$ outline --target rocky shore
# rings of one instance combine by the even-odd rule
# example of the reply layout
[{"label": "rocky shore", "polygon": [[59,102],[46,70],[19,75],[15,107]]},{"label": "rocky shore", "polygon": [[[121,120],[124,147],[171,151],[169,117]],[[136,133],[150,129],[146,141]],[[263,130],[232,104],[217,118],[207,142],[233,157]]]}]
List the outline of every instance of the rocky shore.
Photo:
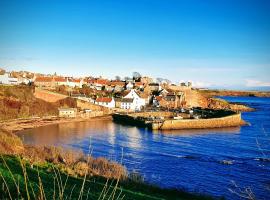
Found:
[{"label": "rocky shore", "polygon": [[48,117],[38,118],[18,119],[14,119],[10,120],[0,121],[0,127],[5,130],[15,133],[21,130],[35,128],[48,125],[63,123],[74,122],[90,121],[97,120],[111,119],[111,116],[101,116],[103,117],[85,118],[68,118]]},{"label": "rocky shore", "polygon": [[230,103],[222,99],[216,98],[207,98],[207,103],[208,103],[207,107],[211,109],[220,109],[231,110],[237,112],[247,112],[254,111],[254,109],[242,104]]}]

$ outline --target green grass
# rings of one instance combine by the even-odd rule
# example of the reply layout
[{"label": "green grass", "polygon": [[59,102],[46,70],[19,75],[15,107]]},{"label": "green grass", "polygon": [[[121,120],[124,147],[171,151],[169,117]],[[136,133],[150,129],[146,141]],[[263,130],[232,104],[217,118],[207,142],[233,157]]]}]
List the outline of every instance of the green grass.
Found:
[{"label": "green grass", "polygon": [[199,195],[177,190],[163,189],[143,183],[130,180],[121,181],[117,180],[111,180],[100,177],[87,177],[83,178],[77,177],[73,177],[61,172],[56,166],[47,163],[36,165],[30,165],[26,160],[22,160],[20,157],[14,156],[1,156],[0,161],[0,199],[81,199],[143,199],[141,200],[150,199],[178,199],[207,200],[212,198],[207,196]]}]

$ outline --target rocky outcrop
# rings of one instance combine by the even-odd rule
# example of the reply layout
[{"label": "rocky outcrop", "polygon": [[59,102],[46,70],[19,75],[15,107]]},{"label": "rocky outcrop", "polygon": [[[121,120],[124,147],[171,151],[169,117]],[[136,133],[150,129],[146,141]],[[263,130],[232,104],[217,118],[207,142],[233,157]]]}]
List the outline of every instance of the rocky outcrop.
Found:
[{"label": "rocky outcrop", "polygon": [[214,98],[208,98],[207,101],[208,104],[207,107],[213,109],[222,109],[231,110],[237,112],[245,112],[254,111],[254,109],[242,104],[230,103],[222,99]]}]

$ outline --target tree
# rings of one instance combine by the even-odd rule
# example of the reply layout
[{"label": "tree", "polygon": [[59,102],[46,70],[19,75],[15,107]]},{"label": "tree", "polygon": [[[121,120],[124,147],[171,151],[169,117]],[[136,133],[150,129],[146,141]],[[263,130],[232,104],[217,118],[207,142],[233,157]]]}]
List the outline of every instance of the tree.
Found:
[{"label": "tree", "polygon": [[162,78],[156,78],[157,82],[160,83],[165,79]]},{"label": "tree", "polygon": [[131,79],[131,78],[126,76],[127,77],[123,77],[125,78],[123,79],[127,81]]},{"label": "tree", "polygon": [[141,78],[141,74],[138,72],[133,72],[132,75],[134,80],[137,80]]},{"label": "tree", "polygon": [[120,81],[121,79],[121,77],[117,75],[116,77],[115,75],[115,80]]},{"label": "tree", "polygon": [[164,79],[164,81],[168,84],[170,84],[172,82],[168,79]]}]

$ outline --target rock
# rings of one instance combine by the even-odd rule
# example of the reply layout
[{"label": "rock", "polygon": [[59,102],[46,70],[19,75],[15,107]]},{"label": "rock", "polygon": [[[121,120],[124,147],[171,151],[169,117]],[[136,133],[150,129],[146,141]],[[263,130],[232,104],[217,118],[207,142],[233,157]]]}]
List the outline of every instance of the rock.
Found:
[{"label": "rock", "polygon": [[227,165],[232,165],[233,163],[233,161],[229,160],[222,160],[221,163]]}]

